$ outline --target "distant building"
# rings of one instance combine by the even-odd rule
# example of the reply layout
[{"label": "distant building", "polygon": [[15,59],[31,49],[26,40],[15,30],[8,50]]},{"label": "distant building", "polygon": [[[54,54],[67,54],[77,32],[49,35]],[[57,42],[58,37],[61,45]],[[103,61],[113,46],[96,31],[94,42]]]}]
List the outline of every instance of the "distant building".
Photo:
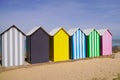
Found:
[{"label": "distant building", "polygon": [[51,36],[50,41],[50,60],[55,61],[60,61],[69,60],[69,34],[62,28],[55,28],[57,29],[53,29],[50,33]]},{"label": "distant building", "polygon": [[82,32],[80,28],[73,28],[68,31],[68,32],[70,36],[70,53],[71,57],[69,58],[73,59],[77,59],[86,58],[86,36],[83,31]]},{"label": "distant building", "polygon": [[49,62],[49,34],[41,27],[35,27],[37,28],[33,28],[27,35],[27,40],[26,38],[27,43],[26,41],[27,45],[27,58],[30,63],[34,64],[34,63]]},{"label": "distant building", "polygon": [[19,29],[14,25],[11,26],[11,27],[4,31],[4,32],[0,34],[1,40],[0,44],[1,42],[1,47],[2,49],[1,48],[2,58],[2,66],[5,67],[14,66],[23,65],[24,63],[25,48],[25,34]]},{"label": "distant building", "polygon": [[108,30],[110,29],[99,29],[101,30],[97,30],[100,35],[100,40],[101,44],[100,42],[100,47],[101,55],[111,55],[112,53],[112,35],[110,31]]}]

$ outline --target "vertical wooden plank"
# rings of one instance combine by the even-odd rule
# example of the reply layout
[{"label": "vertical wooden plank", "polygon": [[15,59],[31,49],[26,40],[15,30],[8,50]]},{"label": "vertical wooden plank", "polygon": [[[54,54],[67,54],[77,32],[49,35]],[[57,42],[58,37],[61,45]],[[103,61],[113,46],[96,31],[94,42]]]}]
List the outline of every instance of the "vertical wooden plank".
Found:
[{"label": "vertical wooden plank", "polygon": [[23,34],[19,33],[20,45],[19,44],[20,51],[19,58],[20,56],[20,61],[19,65],[22,65],[23,63],[23,58],[22,47],[23,47],[22,42],[22,35]]},{"label": "vertical wooden plank", "polygon": [[22,60],[23,64],[22,65],[25,63],[25,59],[26,51],[26,47],[25,43],[26,45],[25,41],[25,37],[26,36],[22,35],[22,46],[23,44],[22,49],[22,53],[23,55]]},{"label": "vertical wooden plank", "polygon": [[80,58],[84,58],[83,57],[82,44],[83,44],[82,41],[82,33],[79,29],[79,35],[80,33],[79,38],[79,40],[80,44],[79,42],[80,48],[79,46],[80,54]]},{"label": "vertical wooden plank", "polygon": [[6,34],[2,35],[2,66],[6,67],[5,66],[5,55],[4,51],[5,43],[5,38],[4,40],[5,36],[4,38],[5,35]]},{"label": "vertical wooden plank", "polygon": [[77,31],[75,34],[75,51],[76,55],[75,53],[75,59],[77,59]]},{"label": "vertical wooden plank", "polygon": [[9,66],[8,65],[8,54],[7,43],[8,45],[7,38],[8,34],[6,33],[2,35],[2,65],[5,67]]},{"label": "vertical wooden plank", "polygon": [[80,45],[79,34],[80,36],[79,31],[78,29],[76,33],[77,33],[76,41],[77,39],[77,45],[76,43],[77,47],[76,46],[77,50],[77,54],[76,58],[79,59],[81,57],[80,52],[80,47],[79,43]]},{"label": "vertical wooden plank", "polygon": [[96,37],[96,31],[94,31],[94,57],[96,57],[96,55],[95,48],[96,50],[95,44],[96,46],[96,40],[95,35]]},{"label": "vertical wooden plank", "polygon": [[98,33],[98,44],[99,44],[98,48],[99,52],[98,51],[98,56],[100,56],[100,35]]},{"label": "vertical wooden plank", "polygon": [[76,50],[76,43],[77,45],[76,40],[76,34],[75,32],[73,36],[74,40],[73,42],[74,44],[73,48],[74,46],[74,55],[73,57],[75,60],[77,55]]},{"label": "vertical wooden plank", "polygon": [[96,52],[97,54],[96,50],[97,46],[95,45],[97,45],[96,40],[97,42],[96,35],[97,35],[95,30],[95,44],[94,48],[95,52],[95,58],[96,56]]},{"label": "vertical wooden plank", "polygon": [[99,35],[97,33],[97,54],[95,55],[99,56]]},{"label": "vertical wooden plank", "polygon": [[84,43],[80,46],[82,47],[83,58],[85,58],[86,54],[85,53],[85,44],[86,46],[85,41],[85,37],[83,33],[82,35],[82,43]]},{"label": "vertical wooden plank", "polygon": [[89,53],[89,57],[92,57],[91,53],[92,55],[92,36],[91,35],[93,34],[90,34],[89,37],[89,50],[90,48]]},{"label": "vertical wooden plank", "polygon": [[74,39],[74,45],[75,43],[74,47],[74,51],[75,55],[74,54],[74,59],[77,59],[77,39],[76,41],[77,37],[77,34],[75,32]]},{"label": "vertical wooden plank", "polygon": [[9,55],[10,59],[10,66],[13,66],[13,39],[12,41],[13,37],[13,29],[10,29],[10,40],[8,44],[11,44],[9,45],[10,51],[10,57]]},{"label": "vertical wooden plank", "polygon": [[90,57],[90,36],[91,35],[87,36],[87,51],[88,49],[87,53],[87,57]]},{"label": "vertical wooden plank", "polygon": [[93,29],[93,57],[95,57],[95,31]]},{"label": "vertical wooden plank", "polygon": [[93,58],[94,56],[94,32],[92,30],[92,41],[91,39],[92,43],[91,46],[92,44],[92,54],[91,54]]},{"label": "vertical wooden plank", "polygon": [[80,59],[80,46],[79,43],[80,45],[80,40],[79,36],[80,36],[79,30],[76,31],[77,35],[77,59]]},{"label": "vertical wooden plank", "polygon": [[18,32],[15,28],[15,41],[14,39],[15,43],[15,66],[19,65],[18,64],[18,52],[19,54],[18,49]]},{"label": "vertical wooden plank", "polygon": [[71,48],[71,58],[74,59],[74,33],[71,37],[71,45],[72,43]]}]

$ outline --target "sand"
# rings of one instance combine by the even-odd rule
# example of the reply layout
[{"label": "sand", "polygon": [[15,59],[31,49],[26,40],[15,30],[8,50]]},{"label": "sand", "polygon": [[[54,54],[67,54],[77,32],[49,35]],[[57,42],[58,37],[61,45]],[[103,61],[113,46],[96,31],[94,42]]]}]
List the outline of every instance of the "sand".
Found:
[{"label": "sand", "polygon": [[83,60],[73,61],[63,62],[48,64],[48,63],[41,65],[40,64],[28,67],[19,68],[11,70],[8,70],[0,73],[0,80],[111,80],[116,77],[117,74],[120,73],[120,53],[116,53],[115,58],[98,58]]}]

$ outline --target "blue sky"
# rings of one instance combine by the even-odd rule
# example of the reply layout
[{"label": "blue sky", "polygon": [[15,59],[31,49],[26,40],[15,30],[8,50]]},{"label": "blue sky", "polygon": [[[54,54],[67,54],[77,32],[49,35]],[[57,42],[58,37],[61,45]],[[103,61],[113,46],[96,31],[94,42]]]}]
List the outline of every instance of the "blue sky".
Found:
[{"label": "blue sky", "polygon": [[103,28],[109,28],[114,36],[119,36],[120,32],[120,0],[0,0],[0,25],[1,31],[9,27],[14,24],[17,26],[26,33],[32,29],[32,28],[37,26],[41,26],[46,29],[45,30],[49,31],[57,27],[63,27],[67,30],[74,27],[80,27],[81,29],[94,28],[100,29]]}]

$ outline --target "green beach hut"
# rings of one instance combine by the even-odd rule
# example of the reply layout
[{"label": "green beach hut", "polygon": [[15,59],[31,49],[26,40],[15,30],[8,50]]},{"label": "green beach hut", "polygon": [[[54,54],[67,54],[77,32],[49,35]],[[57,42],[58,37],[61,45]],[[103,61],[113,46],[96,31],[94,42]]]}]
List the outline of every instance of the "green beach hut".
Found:
[{"label": "green beach hut", "polygon": [[87,29],[82,31],[86,34],[87,38],[86,41],[87,39],[86,43],[87,41],[87,57],[95,57],[100,56],[100,36],[98,32],[94,29]]}]

